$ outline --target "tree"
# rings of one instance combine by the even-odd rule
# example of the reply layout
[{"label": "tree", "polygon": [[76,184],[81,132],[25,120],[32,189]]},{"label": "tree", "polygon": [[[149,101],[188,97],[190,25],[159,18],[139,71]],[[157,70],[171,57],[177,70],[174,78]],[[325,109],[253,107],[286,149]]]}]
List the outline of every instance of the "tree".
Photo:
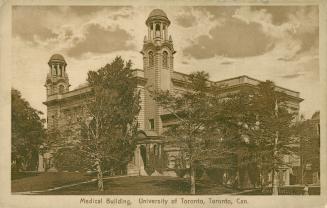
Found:
[{"label": "tree", "polygon": [[186,158],[190,173],[191,195],[196,193],[195,187],[196,183],[195,178],[196,168],[199,167],[199,164],[204,165],[208,164],[208,161],[218,157],[224,153],[219,147],[219,143],[214,141],[216,141],[219,133],[215,127],[215,131],[210,126],[213,118],[217,119],[221,109],[219,107],[219,100],[215,95],[216,87],[207,85],[209,76],[206,72],[195,72],[190,75],[187,83],[189,91],[175,92],[156,90],[149,90],[153,98],[158,104],[172,115],[176,121],[176,123],[168,128],[165,134],[170,143],[179,147],[181,157]]},{"label": "tree", "polygon": [[[320,168],[320,138],[319,121],[319,117],[318,120],[310,119],[297,121],[295,127],[295,133],[297,137],[298,137],[300,141],[300,145],[299,154],[301,163],[300,168],[300,183],[302,184],[306,183],[304,179],[304,177],[307,173],[308,172],[306,167],[310,164],[312,172],[319,172]],[[316,112],[315,115],[318,114],[319,116],[319,112]]]},{"label": "tree", "polygon": [[105,66],[96,71],[89,71],[87,80],[92,90],[91,95],[83,98],[84,102],[83,108],[84,116],[81,116],[79,122],[79,130],[80,134],[75,134],[78,138],[75,145],[81,153],[84,162],[96,168],[98,183],[98,190],[103,192],[103,171],[126,167],[132,156],[134,148],[133,138],[136,134],[137,126],[137,116],[140,110],[139,99],[139,94],[137,91],[137,81],[131,69],[132,63],[129,61],[125,63],[121,57],[116,57],[112,63]]},{"label": "tree", "polygon": [[272,172],[274,179],[277,172],[280,168],[290,167],[283,157],[295,155],[298,147],[298,141],[294,135],[292,128],[295,120],[296,114],[291,112],[287,106],[287,97],[284,93],[277,91],[274,83],[270,81],[266,81],[259,84],[256,89],[252,89],[244,90],[230,96],[229,105],[229,113],[231,118],[231,122],[235,128],[233,131],[235,136],[230,145],[235,149],[234,153],[238,166],[246,166],[250,165],[258,170],[263,176],[265,172]]},{"label": "tree", "polygon": [[39,147],[43,140],[44,136],[44,120],[41,119],[42,112],[35,109],[31,107],[29,103],[22,97],[20,92],[15,89],[11,89],[12,108],[11,115],[12,123],[11,127],[12,137],[12,145],[11,149],[12,153],[12,171],[36,171],[38,167],[38,161]]}]

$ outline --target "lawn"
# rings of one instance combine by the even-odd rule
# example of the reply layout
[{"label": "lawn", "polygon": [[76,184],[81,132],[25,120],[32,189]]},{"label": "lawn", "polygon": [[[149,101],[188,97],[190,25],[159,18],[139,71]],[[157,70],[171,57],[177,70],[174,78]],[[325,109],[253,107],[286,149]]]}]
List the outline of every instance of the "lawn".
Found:
[{"label": "lawn", "polygon": [[[115,195],[180,195],[189,194],[190,185],[186,179],[172,177],[156,176],[150,176],[144,177],[138,176],[140,177],[126,177],[110,179],[106,179],[104,182],[104,192],[100,193],[97,190],[97,186],[96,182],[89,183],[80,185],[58,190],[41,193],[48,195]],[[219,194],[227,194],[235,192],[235,190],[230,189],[206,180],[202,180],[197,183],[197,194],[210,194],[214,195]]]},{"label": "lawn", "polygon": [[43,173],[40,173],[36,176],[27,177],[14,180],[11,181],[11,191],[14,192],[35,191],[38,190],[45,190],[51,188],[78,182],[86,181],[92,179],[92,177],[91,176],[87,176],[81,173],[67,172],[47,172]]}]

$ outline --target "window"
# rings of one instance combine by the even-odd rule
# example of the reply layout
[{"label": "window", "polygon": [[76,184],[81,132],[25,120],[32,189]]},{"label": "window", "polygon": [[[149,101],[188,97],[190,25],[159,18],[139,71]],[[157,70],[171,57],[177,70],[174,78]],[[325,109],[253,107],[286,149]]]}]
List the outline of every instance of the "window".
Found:
[{"label": "window", "polygon": [[153,148],[153,153],[156,157],[157,155],[157,145],[154,145]]},{"label": "window", "polygon": [[154,130],[154,119],[149,119],[149,125],[151,130]]},{"label": "window", "polygon": [[156,24],[155,31],[155,35],[156,37],[160,37],[161,36],[160,25],[158,24]]},{"label": "window", "polygon": [[55,65],[55,75],[58,75],[58,65]]},{"label": "window", "polygon": [[61,85],[59,87],[59,94],[63,94],[64,92],[64,87],[65,86]]},{"label": "window", "polygon": [[62,68],[59,64],[58,70],[59,68],[59,75],[57,76],[62,76]]},{"label": "window", "polygon": [[160,25],[158,24],[156,24],[156,31],[160,31]]},{"label": "window", "polygon": [[149,66],[153,66],[154,64],[154,60],[153,53],[151,50],[149,53]]},{"label": "window", "polygon": [[168,54],[165,50],[163,53],[163,67],[168,67]]}]

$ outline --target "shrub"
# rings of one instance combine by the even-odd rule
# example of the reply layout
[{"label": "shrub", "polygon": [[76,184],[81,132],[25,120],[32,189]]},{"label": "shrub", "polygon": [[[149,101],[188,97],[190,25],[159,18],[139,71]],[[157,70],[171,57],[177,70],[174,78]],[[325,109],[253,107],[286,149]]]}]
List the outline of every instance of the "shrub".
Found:
[{"label": "shrub", "polygon": [[62,171],[79,171],[83,170],[82,156],[79,152],[73,149],[69,148],[61,148],[63,149],[59,149],[54,155],[54,163],[57,170]]},{"label": "shrub", "polygon": [[189,172],[189,169],[185,168],[177,168],[179,169],[175,169],[175,171],[177,175],[178,176],[182,178],[186,175],[185,174]]},{"label": "shrub", "polygon": [[214,168],[207,168],[206,171],[207,176],[214,182],[222,184],[223,182],[223,175],[224,171],[222,169]]}]

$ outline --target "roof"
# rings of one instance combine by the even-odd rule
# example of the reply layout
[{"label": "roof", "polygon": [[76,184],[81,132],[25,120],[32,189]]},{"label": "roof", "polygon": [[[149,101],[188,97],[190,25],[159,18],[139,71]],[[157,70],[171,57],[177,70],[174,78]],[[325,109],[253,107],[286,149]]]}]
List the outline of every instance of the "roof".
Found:
[{"label": "roof", "polygon": [[153,10],[152,10],[147,19],[146,22],[147,26],[148,25],[150,21],[151,22],[155,20],[157,21],[160,20],[158,21],[163,21],[167,23],[169,26],[170,22],[167,16],[167,15],[163,10],[159,9],[155,9]]},{"label": "roof", "polygon": [[150,13],[148,18],[156,16],[160,16],[168,18],[167,17],[167,16],[165,12],[163,10],[159,9],[155,9],[150,12],[152,13]]},{"label": "roof", "polygon": [[[242,85],[251,85],[255,86],[259,84],[261,81],[253,78],[246,75],[242,75],[242,76],[235,77],[218,81],[214,81],[208,80],[208,85],[215,84],[216,86],[229,87],[234,87]],[[276,85],[276,91],[282,92],[288,95],[297,99],[301,102],[304,99],[300,98],[300,93],[286,88],[281,87]],[[188,76],[190,75],[175,71],[173,73],[173,81],[182,82],[180,83],[187,82],[188,80]]]},{"label": "roof", "polygon": [[67,63],[66,62],[64,58],[61,54],[55,54],[51,56],[49,62],[56,61]]}]

